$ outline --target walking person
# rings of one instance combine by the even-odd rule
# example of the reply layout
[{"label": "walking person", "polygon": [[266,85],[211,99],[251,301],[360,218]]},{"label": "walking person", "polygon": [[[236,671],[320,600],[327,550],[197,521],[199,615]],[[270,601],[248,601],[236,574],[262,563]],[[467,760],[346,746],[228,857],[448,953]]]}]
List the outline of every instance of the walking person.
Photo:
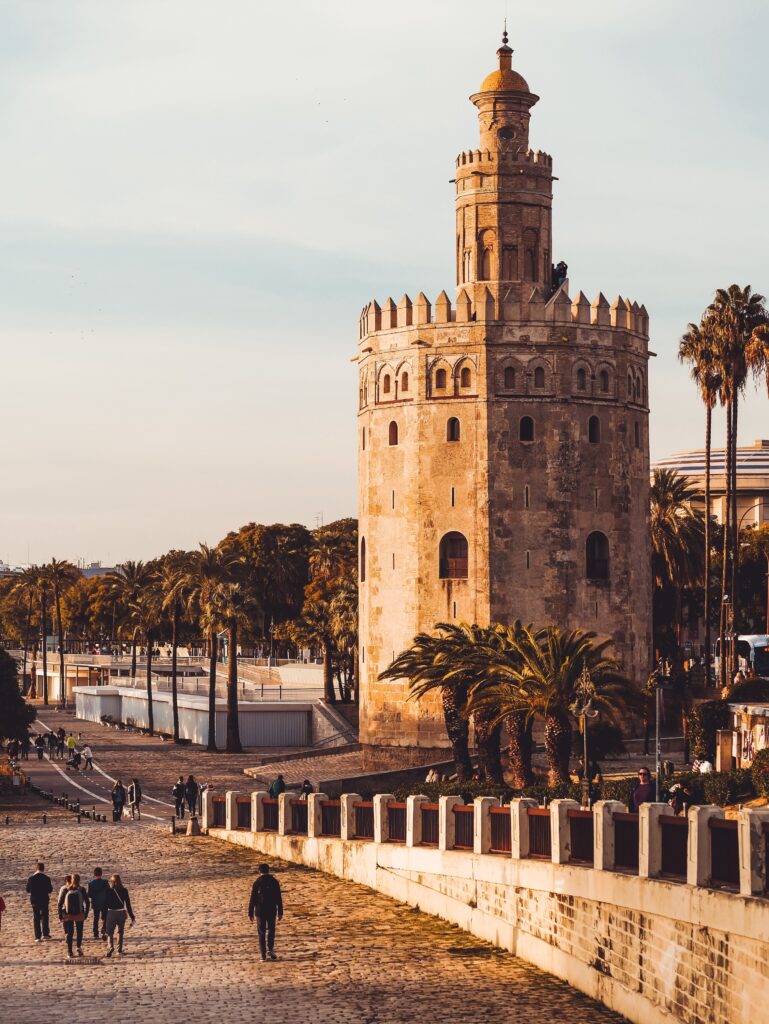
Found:
[{"label": "walking person", "polygon": [[122,817],[123,809],[125,805],[127,797],[126,790],[120,779],[117,779],[115,784],[112,789],[111,793],[111,797],[113,805],[113,813],[112,811],[113,822],[119,822]]},{"label": "walking person", "polygon": [[48,747],[49,759],[53,760],[56,754],[57,740],[56,734],[53,732],[49,732],[46,737],[47,745]]},{"label": "walking person", "polygon": [[31,739],[28,732],[21,738],[21,756],[23,760],[28,760],[31,743]]},{"label": "walking person", "polygon": [[141,786],[137,778],[133,778],[130,783],[128,789],[128,801],[132,820],[135,816],[141,821],[141,812],[140,807],[142,799],[142,793]]},{"label": "walking person", "polygon": [[283,775],[279,773],[277,777],[269,786],[269,796],[273,799],[277,799],[281,793],[285,792],[286,787]]},{"label": "walking person", "polygon": [[70,732],[65,741],[65,745],[69,753],[70,757],[72,757],[75,751],[76,747],[76,740],[73,734]]},{"label": "walking person", "polygon": [[106,927],[108,943],[107,957],[112,957],[114,950],[114,931],[118,930],[118,945],[117,952],[119,956],[123,956],[123,947],[125,923],[130,916],[131,928],[136,919],[132,908],[128,891],[123,884],[119,874],[113,874],[110,879],[107,895],[107,908]]},{"label": "walking person", "polygon": [[80,885],[80,875],[75,873],[72,876],[68,887],[62,890],[58,902],[59,916],[63,923],[67,947],[67,959],[73,959],[73,944],[75,940],[77,956],[83,956],[82,943],[84,922],[88,915],[89,909],[89,899],[85,888]]},{"label": "walking person", "polygon": [[39,943],[44,939],[50,939],[49,908],[50,895],[53,889],[50,878],[45,874],[45,866],[43,862],[37,862],[35,871],[29,878],[26,884],[26,891],[30,896],[30,901],[33,912],[34,929],[35,941]]},{"label": "walking person", "polygon": [[262,962],[266,960],[268,955],[272,961],[277,960],[274,948],[276,917],[279,922],[283,916],[283,909],[281,889],[277,879],[272,875],[268,863],[259,864],[259,876],[253,884],[247,915],[252,922],[256,919],[261,958]]},{"label": "walking person", "polygon": [[[94,867],[93,872],[93,878],[89,881],[87,889],[92,911],[93,935],[94,940],[106,940],[106,927],[107,895],[110,887],[108,881],[102,877],[102,867]],[[101,921],[101,929],[99,926]]]},{"label": "walking person", "polygon": [[39,761],[43,760],[43,756],[45,745],[45,739],[40,733],[35,740],[35,745],[37,752],[37,756]]},{"label": "walking person", "polygon": [[171,792],[175,802],[175,811],[176,815],[180,820],[184,820],[185,806],[185,785],[183,776],[180,776],[178,780],[174,785]]},{"label": "walking person", "polygon": [[56,731],[57,743],[57,755],[60,760],[63,760],[65,755],[65,745],[66,735],[63,727],[61,727]]},{"label": "walking person", "polygon": [[94,770],[93,761],[93,753],[89,744],[87,744],[81,749],[81,753],[84,760],[84,770]]},{"label": "walking person", "polygon": [[639,785],[633,790],[631,798],[631,810],[636,813],[639,812],[641,804],[647,802],[654,802],[655,798],[655,786],[651,781],[650,773],[648,769],[643,767],[638,771]]},{"label": "walking person", "polygon": [[189,775],[185,787],[185,796],[191,818],[196,814],[197,803],[199,791],[199,787],[193,775]]}]

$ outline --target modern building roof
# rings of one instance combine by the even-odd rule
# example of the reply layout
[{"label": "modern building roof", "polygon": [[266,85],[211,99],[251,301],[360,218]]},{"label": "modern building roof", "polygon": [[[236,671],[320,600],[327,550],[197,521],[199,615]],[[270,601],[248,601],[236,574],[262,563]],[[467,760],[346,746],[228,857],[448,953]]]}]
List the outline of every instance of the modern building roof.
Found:
[{"label": "modern building roof", "polygon": [[[737,446],[737,474],[742,477],[750,475],[759,476],[769,476],[769,440],[756,440],[751,447]],[[706,468],[706,449],[676,452],[668,457],[654,462],[652,469],[671,469],[683,475],[696,476],[704,476]],[[711,452],[711,475],[716,476],[723,476],[725,472],[725,448],[713,448]]]}]

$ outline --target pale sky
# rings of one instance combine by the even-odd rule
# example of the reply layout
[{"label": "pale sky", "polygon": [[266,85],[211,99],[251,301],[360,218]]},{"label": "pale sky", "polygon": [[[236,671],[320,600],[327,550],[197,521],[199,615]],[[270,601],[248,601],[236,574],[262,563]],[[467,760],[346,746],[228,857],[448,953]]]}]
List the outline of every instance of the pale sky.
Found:
[{"label": "pale sky", "polygon": [[[704,415],[675,353],[682,328],[699,317],[716,287],[736,281],[769,293],[769,234],[766,43],[769,24],[767,0],[529,0],[324,1],[192,0],[0,0],[0,373],[0,558],[13,562],[64,557],[114,562],[215,541],[247,521],[324,521],[356,513],[356,376],[353,364],[360,307],[371,298],[453,290],[453,165],[457,152],[477,145],[476,111],[467,100],[493,66],[506,8],[515,65],[541,99],[533,111],[531,144],[554,155],[554,260],[567,260],[572,292],[621,294],[646,305],[652,318],[651,457],[702,444]],[[740,423],[743,444],[769,434],[769,401],[751,390]]]}]

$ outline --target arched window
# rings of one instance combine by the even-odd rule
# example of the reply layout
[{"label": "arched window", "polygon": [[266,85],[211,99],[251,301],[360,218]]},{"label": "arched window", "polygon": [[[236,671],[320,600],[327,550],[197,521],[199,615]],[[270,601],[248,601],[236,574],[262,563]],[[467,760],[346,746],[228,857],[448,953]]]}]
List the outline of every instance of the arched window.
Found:
[{"label": "arched window", "polygon": [[504,387],[507,389],[512,389],[515,387],[516,379],[515,367],[507,366],[504,371]]},{"label": "arched window", "polygon": [[391,421],[389,425],[389,432],[388,437],[390,446],[398,446],[398,425],[396,421]]},{"label": "arched window", "polygon": [[534,375],[534,387],[540,389],[545,388],[545,373],[544,368],[540,366],[535,368]]},{"label": "arched window", "polygon": [[641,444],[641,435],[640,424],[636,421],[634,424],[634,435],[635,447],[640,450]]},{"label": "arched window", "polygon": [[586,578],[594,580],[605,580],[609,578],[609,545],[607,537],[601,532],[596,531],[589,535],[586,542]]},{"label": "arched window", "polygon": [[492,255],[493,251],[489,246],[482,249],[480,257],[479,280],[491,280],[492,276]]},{"label": "arched window", "polygon": [[383,394],[389,394],[391,387],[391,379],[389,374],[385,374],[383,378],[383,386],[382,388]]},{"label": "arched window", "polygon": [[468,577],[468,541],[461,533],[453,532],[448,533],[441,539],[439,547],[439,575],[441,579],[463,579]]},{"label": "arched window", "polygon": [[460,423],[459,419],[455,417],[451,417],[447,423],[447,441],[452,442],[460,441]]},{"label": "arched window", "polygon": [[579,368],[577,372],[577,387],[579,391],[586,391],[586,372],[584,368]]},{"label": "arched window", "polygon": [[527,248],[524,255],[524,262],[525,280],[530,281],[536,281],[536,256],[533,249]]},{"label": "arched window", "polygon": [[471,371],[469,367],[462,367],[460,374],[460,386],[463,388],[469,388],[471,385]]},{"label": "arched window", "polygon": [[528,416],[525,416],[521,418],[519,426],[519,440],[523,442],[530,442],[534,441],[534,422],[532,418]]},{"label": "arched window", "polygon": [[628,397],[632,397],[633,389],[633,383],[632,376],[628,373],[627,384],[627,391]]},{"label": "arched window", "polygon": [[439,368],[435,374],[435,386],[436,390],[445,390],[447,377],[445,369]]},{"label": "arched window", "polygon": [[361,537],[360,554],[360,582],[366,582],[366,545],[365,538]]},{"label": "arched window", "polygon": [[600,389],[601,393],[608,393],[609,389],[609,375],[606,370],[602,370],[599,375]]},{"label": "arched window", "polygon": [[588,425],[588,436],[590,444],[596,444],[600,443],[601,437],[601,427],[599,418],[596,416],[591,416]]},{"label": "arched window", "polygon": [[401,377],[401,391],[407,392],[409,387],[409,376],[407,371],[403,371]]}]

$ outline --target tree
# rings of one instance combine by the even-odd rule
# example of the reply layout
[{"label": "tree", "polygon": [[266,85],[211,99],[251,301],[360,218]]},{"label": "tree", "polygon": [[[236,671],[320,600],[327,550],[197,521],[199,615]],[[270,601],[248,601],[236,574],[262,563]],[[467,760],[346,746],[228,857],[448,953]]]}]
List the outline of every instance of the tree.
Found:
[{"label": "tree", "polygon": [[64,633],[62,621],[62,607],[61,602],[62,594],[68,590],[80,576],[79,570],[70,562],[53,558],[44,568],[53,593],[57,630],[59,654],[59,677],[62,703],[66,706],[67,700],[64,647]]},{"label": "tree", "polygon": [[[29,647],[30,631],[32,622],[33,610],[38,594],[38,588],[39,584],[38,571],[35,567],[30,567],[23,570],[18,579],[14,581],[11,590],[11,594],[20,598],[26,605],[26,625],[24,633],[22,677],[22,688],[26,683],[27,658]],[[30,695],[33,699],[36,695],[36,678],[33,672],[30,690]]]},{"label": "tree", "polygon": [[14,739],[21,740],[27,735],[36,715],[35,710],[25,702],[19,688],[16,661],[0,648],[0,741]]},{"label": "tree", "polygon": [[185,583],[190,557],[188,553],[180,551],[171,551],[161,558],[158,573],[158,586],[161,598],[161,608],[170,614],[171,622],[172,663],[171,680],[173,742],[178,743],[180,738],[179,729],[177,662],[178,658],[179,627],[182,608],[188,595],[185,589]]},{"label": "tree", "polygon": [[135,620],[137,605],[143,588],[149,584],[152,568],[142,561],[126,561],[117,567],[117,571],[109,574],[110,587],[113,600],[121,605],[122,610],[131,626],[131,679],[135,681],[137,660],[137,642],[140,631],[140,626]]},{"label": "tree", "polygon": [[145,677],[148,706],[148,729],[150,736],[154,735],[154,718],[152,676],[153,646],[157,633],[162,605],[162,593],[159,586],[156,573],[147,571],[144,577],[144,583],[141,590],[129,609],[134,628],[133,636],[143,635],[146,643],[146,673]]}]

